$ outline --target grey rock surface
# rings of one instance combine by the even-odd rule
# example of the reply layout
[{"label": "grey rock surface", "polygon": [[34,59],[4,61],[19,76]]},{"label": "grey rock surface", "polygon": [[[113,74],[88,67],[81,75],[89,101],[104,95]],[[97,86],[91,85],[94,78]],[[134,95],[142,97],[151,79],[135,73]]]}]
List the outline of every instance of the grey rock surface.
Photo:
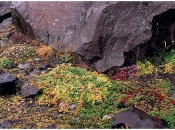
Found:
[{"label": "grey rock surface", "polygon": [[6,14],[11,12],[11,7],[10,9],[11,5],[11,1],[1,1],[0,4],[0,17],[4,16]]},{"label": "grey rock surface", "polygon": [[3,26],[7,28],[10,27],[11,23],[12,25],[12,17],[6,19],[5,18],[1,24]]},{"label": "grey rock surface", "polygon": [[27,97],[36,95],[39,91],[39,89],[35,86],[30,84],[30,83],[27,82],[25,83],[21,86],[21,93],[23,97]]}]

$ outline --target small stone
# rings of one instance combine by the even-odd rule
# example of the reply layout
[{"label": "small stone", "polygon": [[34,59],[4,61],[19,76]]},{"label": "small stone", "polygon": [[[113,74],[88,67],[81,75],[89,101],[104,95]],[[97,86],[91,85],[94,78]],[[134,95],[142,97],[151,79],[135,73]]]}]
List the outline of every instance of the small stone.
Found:
[{"label": "small stone", "polygon": [[12,124],[12,122],[8,120],[4,120],[1,122],[1,126],[4,128],[9,128]]},{"label": "small stone", "polygon": [[58,111],[55,111],[53,112],[54,116],[58,116]]},{"label": "small stone", "polygon": [[34,61],[39,62],[37,61],[41,61],[41,59],[39,58],[34,58]]},{"label": "small stone", "polygon": [[42,70],[46,70],[49,66],[49,64],[43,64],[41,65],[40,65],[39,69]]},{"label": "small stone", "polygon": [[6,45],[6,41],[5,43],[4,41],[0,40],[0,46],[2,46]]},{"label": "small stone", "polygon": [[23,97],[27,97],[36,95],[39,91],[39,90],[36,86],[32,85],[29,85],[31,84],[27,82],[25,83],[21,86],[21,93]]},{"label": "small stone", "polygon": [[32,67],[31,63],[22,63],[24,64],[19,64],[18,66],[20,70],[28,70],[32,69]]},{"label": "small stone", "polygon": [[112,117],[109,115],[104,115],[102,119],[103,120],[111,119]]},{"label": "small stone", "polygon": [[19,70],[19,74],[23,75],[24,76],[28,75],[26,74],[28,73],[24,70]]},{"label": "small stone", "polygon": [[37,69],[35,69],[29,73],[31,74],[29,75],[35,75],[41,73],[41,71]]},{"label": "small stone", "polygon": [[56,129],[56,127],[55,123],[52,124],[46,127],[46,129]]},{"label": "small stone", "polygon": [[57,61],[58,64],[62,64],[64,62],[60,61],[62,60],[58,58]]},{"label": "small stone", "polygon": [[77,106],[76,104],[73,104],[69,106],[68,110],[71,111],[75,110]]}]

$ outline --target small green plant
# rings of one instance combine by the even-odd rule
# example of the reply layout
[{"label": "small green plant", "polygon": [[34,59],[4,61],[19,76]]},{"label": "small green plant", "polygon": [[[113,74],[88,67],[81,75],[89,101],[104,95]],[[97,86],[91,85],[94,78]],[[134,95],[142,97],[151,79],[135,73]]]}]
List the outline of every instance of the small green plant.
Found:
[{"label": "small green plant", "polygon": [[8,59],[5,59],[1,58],[0,61],[0,69],[4,69],[10,67],[12,65],[12,61]]},{"label": "small green plant", "polygon": [[65,53],[61,55],[60,58],[63,63],[65,63],[69,62],[74,59],[74,56],[73,56],[69,54]]},{"label": "small green plant", "polygon": [[153,64],[149,61],[146,60],[145,62],[137,61],[138,71],[139,69],[139,74],[141,75],[145,74],[148,75],[153,73],[155,68]]}]

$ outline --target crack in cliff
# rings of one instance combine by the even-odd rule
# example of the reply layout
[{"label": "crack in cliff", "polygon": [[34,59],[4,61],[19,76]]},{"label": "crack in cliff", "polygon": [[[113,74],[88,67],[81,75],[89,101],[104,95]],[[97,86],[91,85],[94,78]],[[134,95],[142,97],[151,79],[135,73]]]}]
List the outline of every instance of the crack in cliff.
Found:
[{"label": "crack in cliff", "polygon": [[175,38],[175,9],[169,9],[169,10],[153,17],[152,24],[152,35],[151,39],[144,43],[134,48],[128,52],[126,52],[124,53],[125,59],[123,66],[125,66],[133,64],[137,61],[142,59],[148,56],[154,56],[155,53],[160,51],[164,49],[165,50],[169,51],[173,48],[175,48],[174,40]]}]

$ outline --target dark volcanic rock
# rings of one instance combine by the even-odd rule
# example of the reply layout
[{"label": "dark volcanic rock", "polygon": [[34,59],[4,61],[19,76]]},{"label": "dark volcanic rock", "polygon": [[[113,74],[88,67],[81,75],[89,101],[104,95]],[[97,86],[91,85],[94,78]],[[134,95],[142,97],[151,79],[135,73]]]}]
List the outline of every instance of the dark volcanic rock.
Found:
[{"label": "dark volcanic rock", "polygon": [[152,128],[150,129],[159,128],[163,128],[163,122],[160,121],[162,120],[157,120],[153,118],[146,113],[139,109],[134,107],[129,107],[127,111],[123,112],[121,112],[117,114],[113,117],[114,119],[113,123],[112,124],[112,128],[116,128],[117,126],[117,128],[122,124],[126,125],[127,123],[131,129],[137,128],[141,129],[146,128]]},{"label": "dark volcanic rock", "polygon": [[[81,55],[93,65],[98,71],[103,72],[110,68],[110,67],[123,65],[128,57],[135,60],[143,57],[147,50],[151,47],[154,49],[162,43],[170,41],[174,41],[174,20],[175,14],[173,10],[169,11],[167,10],[175,8],[175,2],[140,2],[142,1],[134,2],[127,2],[116,1],[111,2],[16,2],[12,2],[14,9],[12,13],[13,20],[15,24],[24,34],[28,34],[33,38],[40,39],[46,43],[51,44],[55,47],[63,51],[69,46],[75,52]],[[135,48],[137,49],[132,54],[128,53]],[[163,37],[162,34],[166,34]]]},{"label": "dark volcanic rock", "polygon": [[2,73],[4,74],[0,74],[0,93],[1,95],[10,94],[15,94],[16,92],[16,90],[17,78],[13,77],[10,73]]},{"label": "dark volcanic rock", "polygon": [[38,94],[39,90],[36,86],[32,85],[29,85],[31,84],[27,82],[25,83],[21,86],[21,93],[23,97],[27,97],[36,95],[37,94]]}]

